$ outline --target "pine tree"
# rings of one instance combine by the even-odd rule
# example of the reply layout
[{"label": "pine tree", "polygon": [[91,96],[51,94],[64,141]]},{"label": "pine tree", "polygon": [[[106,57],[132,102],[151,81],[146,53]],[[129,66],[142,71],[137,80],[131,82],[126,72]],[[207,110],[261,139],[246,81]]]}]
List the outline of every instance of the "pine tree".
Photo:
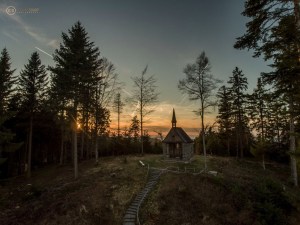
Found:
[{"label": "pine tree", "polygon": [[283,99],[283,96],[273,93],[268,97],[270,97],[267,102],[267,106],[268,110],[267,115],[267,119],[268,123],[267,124],[265,136],[267,140],[273,144],[280,146],[282,144],[281,143],[285,142],[284,138],[287,134],[289,121],[288,120],[288,109],[287,105]]},{"label": "pine tree", "polygon": [[249,95],[249,117],[250,115],[252,129],[256,131],[258,137],[261,141],[265,141],[265,135],[268,121],[267,120],[267,115],[269,110],[268,107],[269,94],[265,88],[261,78],[258,78],[257,85],[257,87],[253,90],[253,94]]},{"label": "pine tree", "polygon": [[230,92],[228,88],[225,86],[221,86],[217,94],[218,100],[219,98],[218,106],[218,110],[219,114],[217,117],[217,121],[219,125],[219,132],[220,134],[226,142],[227,155],[230,156],[230,142],[232,130],[233,122],[231,110],[232,108],[232,104],[230,96]]},{"label": "pine tree", "polygon": [[252,0],[247,0],[245,3],[245,8],[241,15],[248,17],[250,19],[246,24],[247,29],[246,33],[242,36],[237,38],[237,40],[234,46],[235,48],[240,49],[254,50],[254,57],[257,57],[263,54],[265,59],[269,59],[273,58],[273,54],[268,53],[273,41],[277,38],[275,37],[273,31],[281,27],[283,24],[279,23],[283,20],[282,19],[288,16],[293,17],[293,22],[298,31],[300,27],[299,6],[299,0],[266,0],[262,1]]},{"label": "pine tree", "polygon": [[228,81],[230,93],[232,104],[232,115],[234,119],[234,127],[236,135],[236,146],[237,158],[239,155],[242,159],[244,155],[244,141],[246,137],[247,133],[247,125],[248,121],[246,114],[246,107],[247,97],[245,91],[247,90],[248,84],[247,79],[244,75],[242,71],[237,66],[233,71],[232,77],[230,77],[229,81]]},{"label": "pine tree", "polygon": [[12,70],[11,67],[10,57],[8,52],[6,48],[4,48],[1,53],[0,62],[0,117],[4,116],[7,111],[8,104],[13,92],[15,87],[14,86],[16,83],[16,78],[13,74],[15,71],[15,69]]},{"label": "pine tree", "polygon": [[263,1],[247,0],[245,4],[245,9],[242,14],[250,18],[250,21],[246,23],[247,30],[245,34],[237,39],[234,47],[238,49],[250,49],[254,50],[254,57],[257,57],[263,54],[265,59],[266,60],[271,59],[275,62],[272,66],[276,70],[273,72],[268,74],[268,80],[276,86],[277,86],[278,90],[285,92],[285,94],[289,96],[289,116],[290,122],[289,134],[291,158],[291,169],[293,181],[295,186],[298,186],[297,164],[295,159],[293,156],[296,150],[295,125],[295,105],[298,100],[295,95],[299,95],[299,85],[300,75],[299,71],[300,57],[300,44],[299,40],[300,28],[300,9],[299,0],[293,0],[289,1],[283,0],[267,0]]},{"label": "pine tree", "polygon": [[252,130],[255,130],[257,136],[257,140],[256,147],[252,150],[256,152],[256,155],[261,155],[263,168],[265,169],[265,151],[266,153],[268,147],[268,143],[266,139],[266,130],[268,126],[268,115],[269,111],[268,106],[268,102],[270,97],[269,94],[265,88],[261,78],[258,78],[257,85],[253,92],[249,97],[249,107],[248,109],[251,122],[250,126],[251,126]]},{"label": "pine tree", "polygon": [[22,104],[24,108],[28,111],[29,115],[29,123],[28,146],[28,163],[27,176],[30,177],[31,175],[31,161],[32,145],[33,123],[34,115],[37,111],[41,110],[42,104],[45,99],[47,91],[47,87],[48,81],[46,72],[45,67],[42,63],[37,52],[33,52],[29,61],[27,65],[26,63],[24,70],[21,71],[20,76],[19,83],[20,91],[22,98]]},{"label": "pine tree", "polygon": [[62,32],[62,42],[59,49],[55,51],[54,58],[56,65],[49,68],[53,75],[54,86],[58,88],[57,93],[62,94],[66,97],[69,110],[68,110],[72,123],[72,131],[74,167],[74,174],[76,179],[78,177],[77,142],[77,124],[79,121],[80,111],[82,112],[81,117],[84,122],[88,121],[88,115],[91,105],[91,94],[95,92],[97,80],[97,71],[100,69],[99,58],[100,53],[98,48],[94,46],[94,43],[90,41],[87,33],[81,23],[77,22],[68,32],[68,34]]},{"label": "pine tree", "polygon": [[132,119],[131,122],[129,129],[130,136],[132,136],[134,140],[134,142],[137,142],[140,130],[140,126],[139,125],[140,121],[138,119],[136,114]]},{"label": "pine tree", "polygon": [[[3,123],[8,119],[6,116],[2,116],[0,119],[0,167],[8,160],[10,153],[12,153],[19,149],[22,145],[24,143],[14,143],[13,140],[15,136],[15,134],[13,133],[8,129],[3,126]],[[9,174],[4,174],[3,171],[2,172],[0,168],[0,179],[1,178]]]}]

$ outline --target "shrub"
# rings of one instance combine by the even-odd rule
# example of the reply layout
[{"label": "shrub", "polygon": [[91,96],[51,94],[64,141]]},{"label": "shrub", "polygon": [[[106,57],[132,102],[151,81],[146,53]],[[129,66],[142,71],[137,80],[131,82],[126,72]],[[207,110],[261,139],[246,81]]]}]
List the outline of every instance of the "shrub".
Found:
[{"label": "shrub", "polygon": [[293,208],[288,198],[285,194],[281,184],[269,179],[259,179],[253,190],[254,192],[253,194],[254,210],[260,222],[263,224],[281,225],[288,224],[287,217]]}]

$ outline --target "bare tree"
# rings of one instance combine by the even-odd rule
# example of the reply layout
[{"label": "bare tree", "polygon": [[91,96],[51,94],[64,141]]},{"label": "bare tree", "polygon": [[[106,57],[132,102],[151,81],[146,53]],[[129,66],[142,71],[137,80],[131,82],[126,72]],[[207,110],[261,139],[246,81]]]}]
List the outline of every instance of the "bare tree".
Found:
[{"label": "bare tree", "polygon": [[118,123],[117,134],[119,138],[120,135],[120,116],[122,112],[124,105],[124,103],[122,101],[120,92],[118,92],[115,96],[113,104],[113,107],[116,113],[117,113],[118,119]]},{"label": "bare tree", "polygon": [[115,66],[105,58],[102,59],[102,66],[98,73],[98,77],[96,87],[94,106],[94,130],[95,146],[94,144],[95,152],[95,159],[98,164],[98,136],[104,133],[108,126],[109,118],[109,112],[107,108],[110,104],[113,97],[114,92],[118,89],[120,84],[117,81],[118,76],[115,70]]},{"label": "bare tree", "polygon": [[155,79],[153,75],[147,78],[145,77],[148,67],[147,65],[144,70],[142,72],[141,76],[132,77],[132,79],[134,83],[134,87],[132,99],[131,99],[133,103],[137,105],[137,110],[139,114],[140,118],[140,125],[141,147],[141,153],[143,156],[143,130],[144,118],[153,112],[154,112],[154,108],[153,105],[157,102],[159,94],[155,91],[157,86],[155,84],[157,80]]},{"label": "bare tree", "polygon": [[195,101],[199,100],[200,104],[199,109],[195,111],[196,114],[201,116],[201,126],[202,128],[199,134],[200,139],[202,135],[203,150],[205,161],[205,171],[207,168],[206,157],[205,134],[204,117],[205,113],[209,107],[216,105],[216,101],[212,101],[213,94],[213,90],[217,89],[217,84],[222,82],[219,80],[214,78],[210,72],[210,68],[211,69],[209,60],[204,51],[197,58],[195,63],[191,64],[187,64],[183,71],[187,77],[179,81],[178,88],[184,93],[188,94],[190,100]]}]

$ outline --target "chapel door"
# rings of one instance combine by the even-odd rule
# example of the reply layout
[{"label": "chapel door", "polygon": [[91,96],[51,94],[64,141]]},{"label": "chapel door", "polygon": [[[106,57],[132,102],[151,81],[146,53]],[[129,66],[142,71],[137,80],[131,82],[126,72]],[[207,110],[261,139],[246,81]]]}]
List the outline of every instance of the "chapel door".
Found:
[{"label": "chapel door", "polygon": [[175,158],[180,158],[181,160],[182,156],[182,144],[181,143],[177,143],[175,147]]},{"label": "chapel door", "polygon": [[176,144],[172,143],[170,144],[169,145],[169,157],[171,158],[175,158],[176,156]]}]

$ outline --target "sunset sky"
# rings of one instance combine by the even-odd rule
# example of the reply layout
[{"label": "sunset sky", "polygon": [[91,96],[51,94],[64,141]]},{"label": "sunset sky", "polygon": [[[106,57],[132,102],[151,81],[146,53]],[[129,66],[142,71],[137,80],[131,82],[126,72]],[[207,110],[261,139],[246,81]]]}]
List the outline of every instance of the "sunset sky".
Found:
[{"label": "sunset sky", "polygon": [[[160,94],[155,113],[151,114],[146,126],[149,132],[158,131],[167,131],[171,124],[171,112],[175,107],[178,124],[186,130],[190,135],[194,136],[200,128],[200,120],[192,111],[197,109],[197,102],[190,102],[187,96],[182,94],[177,88],[178,80],[184,78],[183,69],[187,63],[192,63],[201,52],[205,51],[211,62],[212,72],[216,78],[227,81],[235,66],[241,68],[248,79],[249,85],[249,91],[253,89],[260,72],[268,71],[267,63],[260,58],[253,59],[251,52],[235,50],[233,46],[236,38],[244,33],[246,20],[241,14],[244,4],[242,0],[121,0],[26,0],[8,1],[2,0],[0,6],[0,49],[7,47],[12,59],[12,67],[17,69],[16,74],[21,70],[33,51],[39,51],[43,65],[53,65],[52,55],[61,41],[61,32],[67,32],[76,21],[81,21],[93,42],[100,48],[101,55],[109,59],[116,67],[120,81],[125,83],[123,97],[130,97],[133,87],[133,83],[130,78],[141,74],[142,70],[148,65],[148,75],[155,75]],[[134,113],[132,107],[126,107],[122,115],[122,127],[127,126]],[[212,124],[218,109],[214,109],[212,114],[208,115],[206,121]],[[9,15],[5,12],[8,6],[12,6],[18,11],[13,15]],[[111,115],[112,127],[116,127],[116,114]]]}]

